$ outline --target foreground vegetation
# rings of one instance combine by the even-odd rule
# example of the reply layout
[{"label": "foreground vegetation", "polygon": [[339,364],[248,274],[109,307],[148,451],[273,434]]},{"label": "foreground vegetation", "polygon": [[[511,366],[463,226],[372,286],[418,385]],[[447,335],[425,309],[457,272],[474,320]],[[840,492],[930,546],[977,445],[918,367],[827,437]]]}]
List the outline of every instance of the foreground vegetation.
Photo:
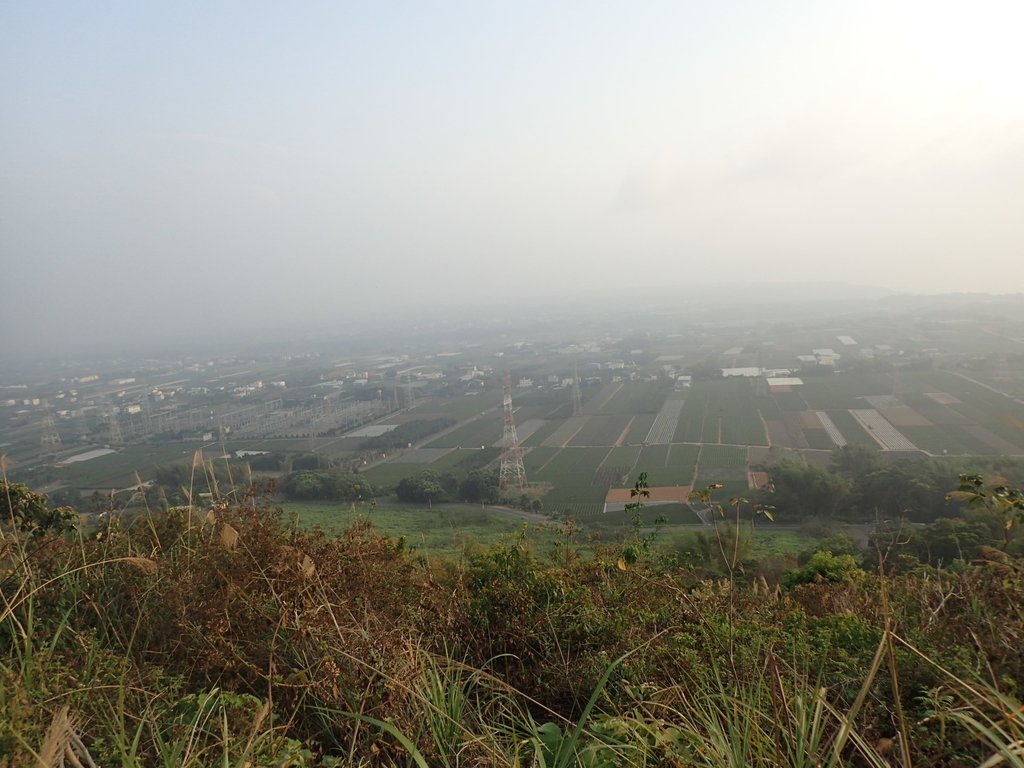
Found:
[{"label": "foreground vegetation", "polygon": [[[739,528],[716,527],[717,563],[683,568],[677,559],[657,556],[644,527],[636,526],[627,540],[582,558],[570,523],[562,530],[553,558],[537,556],[520,536],[456,562],[425,558],[359,520],[336,536],[302,528],[253,496],[108,520],[88,535],[73,528],[73,518],[22,487],[5,484],[0,573],[0,765],[52,765],[62,754],[84,765],[395,765],[620,766],[1024,765],[1020,686],[1024,678],[1024,564],[1004,548],[982,547],[952,568],[887,568],[900,534],[876,547],[876,568],[863,571],[851,556],[821,552],[775,583],[744,571]],[[1012,524],[1021,505],[1020,495],[967,478],[959,494]]]}]

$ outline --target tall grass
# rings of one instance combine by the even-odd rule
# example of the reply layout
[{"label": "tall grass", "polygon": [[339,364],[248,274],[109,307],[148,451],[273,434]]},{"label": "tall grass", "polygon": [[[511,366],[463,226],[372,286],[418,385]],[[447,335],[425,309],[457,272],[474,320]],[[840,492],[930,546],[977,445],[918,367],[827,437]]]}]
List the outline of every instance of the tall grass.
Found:
[{"label": "tall grass", "polygon": [[90,534],[29,536],[11,526],[0,526],[0,766],[68,764],[189,766],[304,765],[533,766],[693,766],[994,765],[1023,765],[1024,724],[1019,701],[1022,567],[1014,562],[983,565],[941,578],[867,577],[858,582],[804,585],[787,594],[753,587],[737,573],[719,583],[641,560],[623,571],[613,551],[554,564],[533,559],[520,542],[511,541],[458,565],[413,557],[362,522],[335,537],[299,529],[255,498],[215,499],[210,505],[108,520]]}]

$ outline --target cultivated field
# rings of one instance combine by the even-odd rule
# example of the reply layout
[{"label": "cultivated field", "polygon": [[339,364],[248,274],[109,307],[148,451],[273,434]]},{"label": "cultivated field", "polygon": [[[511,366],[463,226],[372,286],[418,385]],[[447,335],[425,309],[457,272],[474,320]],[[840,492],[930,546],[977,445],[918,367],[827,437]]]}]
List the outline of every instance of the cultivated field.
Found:
[{"label": "cultivated field", "polygon": [[[544,511],[595,519],[608,487],[630,487],[642,471],[651,485],[703,486],[721,482],[720,497],[750,495],[753,469],[783,458],[825,466],[834,448],[849,444],[866,446],[894,456],[920,451],[931,456],[1024,455],[1024,407],[1015,378],[948,370],[822,373],[782,386],[770,387],[763,378],[694,379],[689,386],[675,388],[666,380],[591,382],[585,386],[581,413],[573,417],[568,386],[513,390],[513,402],[529,480],[543,490]],[[475,468],[498,466],[503,428],[500,391],[488,390],[476,395],[420,399],[413,408],[385,418],[387,424],[448,416],[458,420],[452,428],[408,449],[390,451],[386,461],[366,466],[366,478],[384,494],[402,479],[422,470],[463,475]],[[136,445],[92,460],[52,469],[52,482],[82,488],[125,488],[135,484],[135,471],[145,478],[160,464],[190,462],[199,443]],[[357,455],[365,437],[340,435],[331,437],[230,440],[203,446],[207,460],[238,450],[318,454],[335,460]],[[748,351],[737,356],[738,363],[751,364]]]}]

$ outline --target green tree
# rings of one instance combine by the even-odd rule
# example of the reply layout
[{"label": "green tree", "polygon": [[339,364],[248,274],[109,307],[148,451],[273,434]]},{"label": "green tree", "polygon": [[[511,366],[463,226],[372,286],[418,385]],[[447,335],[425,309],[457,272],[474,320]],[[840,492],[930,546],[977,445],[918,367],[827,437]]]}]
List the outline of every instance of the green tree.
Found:
[{"label": "green tree", "polygon": [[78,516],[74,509],[65,506],[51,507],[46,495],[30,491],[27,486],[17,483],[11,483],[4,479],[0,479],[0,516],[5,524],[34,535],[42,535],[48,533],[62,534],[74,530],[78,523]]},{"label": "green tree", "polygon": [[467,476],[459,485],[459,497],[465,501],[477,503],[494,503],[498,500],[499,494],[498,476],[496,471],[478,470],[470,471]]},{"label": "green tree", "polygon": [[836,555],[829,551],[820,551],[815,553],[805,565],[785,574],[783,578],[783,584],[788,587],[821,581],[835,583],[856,578],[863,573],[852,554]]},{"label": "green tree", "polygon": [[399,500],[404,502],[432,504],[433,501],[446,499],[444,488],[438,475],[431,471],[425,470],[417,474],[403,479],[395,486],[395,493]]},{"label": "green tree", "polygon": [[814,467],[785,460],[769,469],[772,490],[767,495],[783,519],[804,519],[810,517],[835,517],[846,510],[850,497],[850,483],[845,477]]},{"label": "green tree", "polygon": [[881,466],[880,456],[877,450],[864,445],[856,444],[848,444],[833,451],[830,468],[833,472],[844,475],[849,478],[856,478],[867,474],[877,469]]}]

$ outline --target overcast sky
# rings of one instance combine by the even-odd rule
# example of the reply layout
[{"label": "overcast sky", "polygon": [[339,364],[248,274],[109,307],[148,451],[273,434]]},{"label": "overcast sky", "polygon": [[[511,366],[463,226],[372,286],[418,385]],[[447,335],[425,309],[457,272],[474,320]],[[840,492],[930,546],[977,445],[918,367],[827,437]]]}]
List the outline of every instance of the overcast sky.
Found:
[{"label": "overcast sky", "polygon": [[0,259],[3,268],[2,349],[57,346],[94,335],[115,342],[134,334],[161,336],[250,323],[310,322],[413,305],[427,310],[471,296],[538,295],[650,283],[685,291],[704,280],[843,281],[917,292],[1024,290],[1024,2],[956,2],[595,2],[83,2],[9,1],[0,5]]}]

